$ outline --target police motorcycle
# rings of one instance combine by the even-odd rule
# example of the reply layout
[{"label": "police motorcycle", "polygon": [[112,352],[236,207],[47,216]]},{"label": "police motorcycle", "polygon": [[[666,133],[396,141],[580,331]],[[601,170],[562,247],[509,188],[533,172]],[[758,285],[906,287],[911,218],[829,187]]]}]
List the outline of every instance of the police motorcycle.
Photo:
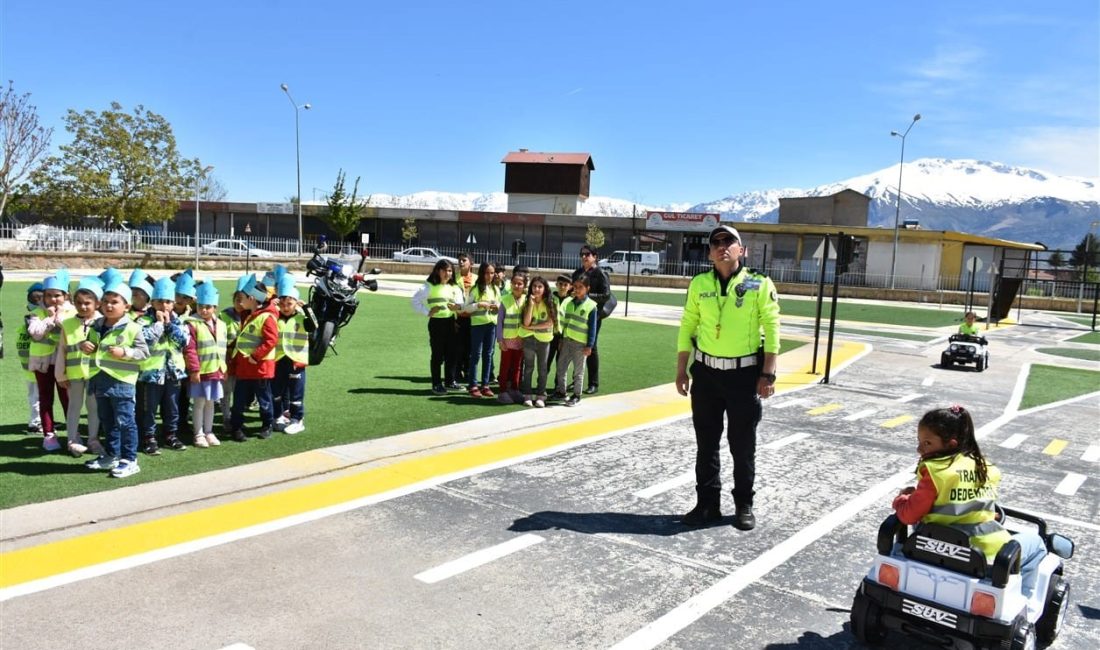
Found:
[{"label": "police motorcycle", "polygon": [[334,342],[341,328],[349,323],[359,304],[357,293],[360,288],[377,291],[377,280],[372,277],[382,272],[377,267],[363,274],[367,250],[361,250],[358,268],[326,255],[327,245],[323,237],[306,266],[306,276],[316,276],[310,289],[305,312],[312,325],[312,330],[309,334],[308,356],[310,365],[319,365],[330,348],[336,353]]},{"label": "police motorcycle", "polygon": [[[1073,556],[1073,541],[1059,534],[1048,533],[1046,521],[1034,515],[998,506],[998,517],[1004,525],[1008,518],[1035,524],[1048,552],[1039,565],[1035,587],[1030,598],[1022,594],[1020,573],[1021,553],[1019,542],[1008,540],[990,565],[981,549],[971,547],[967,533],[944,525],[922,523],[912,530],[892,514],[880,525],[877,541],[877,553],[871,568],[857,590],[851,609],[851,632],[861,643],[870,646],[883,642],[889,629],[940,647],[971,650],[994,648],[1009,650],[1029,650],[1050,644],[1059,635],[1069,603],[1070,585],[1064,577],[1062,560]],[[1013,523],[1005,527],[1013,533]]]}]

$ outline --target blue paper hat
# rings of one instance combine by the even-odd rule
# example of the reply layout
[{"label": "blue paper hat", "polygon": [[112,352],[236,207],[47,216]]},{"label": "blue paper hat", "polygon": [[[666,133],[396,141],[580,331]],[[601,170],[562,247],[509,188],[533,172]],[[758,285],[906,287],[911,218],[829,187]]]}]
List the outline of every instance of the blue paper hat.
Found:
[{"label": "blue paper hat", "polygon": [[175,282],[174,289],[174,293],[194,298],[196,297],[196,291],[194,279],[189,269],[178,276]]},{"label": "blue paper hat", "polygon": [[103,282],[106,287],[120,281],[121,283],[122,279],[121,273],[113,267],[108,267],[98,276]]},{"label": "blue paper hat", "polygon": [[120,281],[116,281],[115,283],[108,285],[104,287],[103,294],[112,293],[119,295],[121,297],[129,304],[132,298],[132,292],[130,287]]},{"label": "blue paper hat", "polygon": [[131,298],[132,296],[132,292],[140,290],[145,294],[147,298],[152,299],[154,291],[154,285],[150,282],[148,277],[147,277],[140,280],[139,282],[128,285],[131,289]]},{"label": "blue paper hat", "polygon": [[152,292],[150,297],[154,300],[163,300],[174,301],[176,290],[176,283],[167,277],[162,277],[155,282]]},{"label": "blue paper hat", "polygon": [[88,276],[81,279],[78,285],[75,293],[84,292],[92,293],[98,301],[102,299],[104,286],[103,282],[96,276]]},{"label": "blue paper hat", "polygon": [[141,282],[148,279],[151,283],[152,282],[147,273],[140,268],[136,268],[130,273],[128,284],[132,289],[136,286],[140,286]]},{"label": "blue paper hat", "polygon": [[35,282],[29,286],[27,290],[27,294],[28,300],[31,293],[37,291],[44,291],[44,284],[41,282]]},{"label": "blue paper hat", "polygon": [[70,275],[68,269],[62,267],[57,270],[55,274],[46,278],[43,282],[43,290],[57,290],[65,293],[69,292]]},{"label": "blue paper hat", "polygon": [[262,287],[262,283],[257,282],[255,275],[249,275],[246,283],[242,291],[258,301],[263,302],[268,299],[266,288]]},{"label": "blue paper hat", "polygon": [[254,279],[253,275],[249,274],[247,275],[243,275],[238,278],[236,285],[235,292],[243,292],[250,278]]},{"label": "blue paper hat", "polygon": [[279,280],[277,286],[277,297],[291,297],[295,299],[299,299],[300,295],[299,291],[295,284],[295,279],[292,275],[284,274]]},{"label": "blue paper hat", "polygon": [[196,292],[196,303],[199,305],[212,305],[217,306],[219,302],[219,294],[216,287],[213,282],[207,281],[197,287]]},{"label": "blue paper hat", "polygon": [[275,270],[268,270],[262,277],[261,281],[264,285],[268,287],[272,287],[277,286],[277,278]]}]

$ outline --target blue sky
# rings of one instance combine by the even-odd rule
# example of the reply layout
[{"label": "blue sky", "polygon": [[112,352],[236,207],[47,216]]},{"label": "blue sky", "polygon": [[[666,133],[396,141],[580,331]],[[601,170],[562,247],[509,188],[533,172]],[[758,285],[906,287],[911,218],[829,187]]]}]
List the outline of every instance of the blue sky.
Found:
[{"label": "blue sky", "polygon": [[901,143],[889,131],[906,129],[914,113],[924,116],[906,139],[906,158],[935,157],[991,160],[1069,175],[1100,177],[1100,21],[1096,2],[793,2],[578,2],[443,2],[416,0],[388,3],[195,0],[187,3],[0,0],[0,78],[31,94],[44,124],[55,126],[54,146],[69,141],[61,120],[68,108],[102,110],[115,100],[129,109],[139,103],[169,119],[182,154],[210,164],[234,201],[281,201],[295,193],[294,109],[279,87],[287,82],[296,101],[314,106],[301,114],[302,195],[308,200],[330,190],[340,167],[367,192],[402,194],[424,190],[486,192],[503,190],[503,157],[509,150],[587,151],[595,158],[592,193],[654,205],[715,200],[740,191],[817,186],[896,164]]}]

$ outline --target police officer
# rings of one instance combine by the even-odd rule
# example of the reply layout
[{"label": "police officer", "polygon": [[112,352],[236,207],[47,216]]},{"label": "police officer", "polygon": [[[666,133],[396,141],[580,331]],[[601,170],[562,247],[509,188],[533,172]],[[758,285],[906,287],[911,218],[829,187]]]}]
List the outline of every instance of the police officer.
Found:
[{"label": "police officer", "polygon": [[[735,515],[734,526],[741,530],[750,530],[756,525],[753,513],[756,431],[762,412],[760,399],[774,394],[776,359],[779,349],[779,306],[774,286],[769,278],[742,265],[746,250],[737,231],[729,226],[719,226],[710,233],[709,244],[713,269],[696,275],[690,284],[678,335],[677,390],[685,397],[690,392],[697,447],[696,465],[697,505],[681,519],[685,525],[700,526],[720,519],[721,484],[719,446],[723,428],[723,416],[728,416],[728,438],[733,461]],[[688,360],[692,361],[689,380]]]}]

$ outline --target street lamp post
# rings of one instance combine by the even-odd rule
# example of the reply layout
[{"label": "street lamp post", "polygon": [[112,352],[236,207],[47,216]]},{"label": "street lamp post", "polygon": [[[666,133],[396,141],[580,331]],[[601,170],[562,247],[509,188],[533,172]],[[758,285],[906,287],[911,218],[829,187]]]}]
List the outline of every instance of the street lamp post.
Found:
[{"label": "street lamp post", "polygon": [[200,248],[199,238],[200,234],[200,212],[199,208],[201,192],[201,181],[208,173],[214,169],[214,165],[209,165],[198,172],[196,179],[195,219],[195,258],[194,265],[196,270],[198,269]]},{"label": "street lamp post", "polygon": [[298,230],[298,246],[297,255],[301,256],[303,248],[302,202],[301,189],[300,158],[299,115],[299,109],[309,110],[311,106],[308,102],[300,106],[294,101],[289,91],[289,87],[286,83],[282,83],[281,88],[287,96],[295,111],[296,162],[297,178],[297,191],[296,198],[297,202]]},{"label": "street lamp post", "polygon": [[899,169],[899,179],[897,189],[897,196],[895,218],[892,256],[891,260],[890,283],[890,289],[895,289],[895,284],[896,264],[899,236],[899,223],[902,177],[904,161],[905,141],[907,135],[916,122],[922,118],[918,112],[913,118],[911,123],[904,133],[899,133],[896,131],[891,131],[891,136],[900,137],[902,142]]}]

